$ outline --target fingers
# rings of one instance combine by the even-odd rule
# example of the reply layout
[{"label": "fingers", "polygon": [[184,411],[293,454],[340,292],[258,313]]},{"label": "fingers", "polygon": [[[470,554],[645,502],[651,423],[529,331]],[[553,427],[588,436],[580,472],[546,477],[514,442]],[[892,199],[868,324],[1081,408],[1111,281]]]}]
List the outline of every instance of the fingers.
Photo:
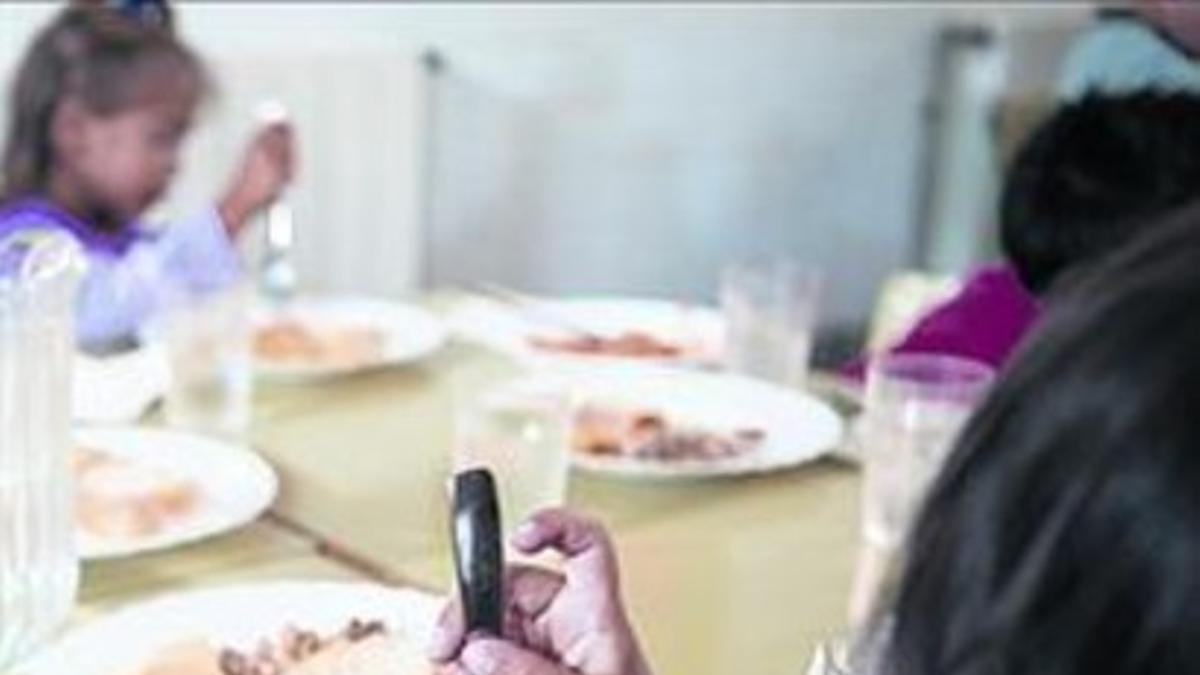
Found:
[{"label": "fingers", "polygon": [[283,169],[284,178],[286,182],[292,182],[296,172],[296,148],[294,132],[292,126],[288,125],[283,128],[281,135],[281,155],[280,159]]},{"label": "fingers", "polygon": [[567,675],[568,671],[537,654],[520,648],[508,642],[494,639],[481,639],[470,641],[463,650],[458,663],[468,675]]},{"label": "fingers", "polygon": [[615,554],[608,535],[602,526],[593,521],[563,509],[551,509],[537,513],[518,529],[511,543],[522,553],[533,555],[548,549],[557,551],[567,558],[565,570],[570,583],[577,583],[594,588],[615,597],[619,583]]},{"label": "fingers", "polygon": [[427,656],[436,663],[447,663],[456,657],[466,637],[465,617],[459,598],[452,598],[443,610],[435,626],[427,648]]},{"label": "fingers", "polygon": [[598,523],[563,509],[548,509],[535,514],[520,527],[512,538],[513,545],[524,554],[535,554],[549,548],[557,551],[569,558],[577,557],[589,553],[599,553],[611,558],[611,545],[607,533]]},{"label": "fingers", "polygon": [[535,567],[514,567],[509,570],[506,577],[507,604],[520,615],[526,617],[538,616],[551,604],[562,588],[564,581],[562,575]]},{"label": "fingers", "polygon": [[565,583],[588,596],[593,609],[603,615],[619,615],[621,611],[619,572],[614,550],[608,535],[602,526],[596,522],[562,509],[552,509],[537,513],[514,534],[512,544],[521,552],[532,555],[548,549],[557,551],[566,557],[564,569],[566,578]]},{"label": "fingers", "polygon": [[[535,568],[523,567],[512,567],[506,571],[506,603],[508,607],[505,618],[505,636],[518,639],[522,636],[525,618],[538,615],[552,603],[564,583],[561,575]],[[456,596],[450,599],[440,615],[426,648],[427,656],[436,663],[447,663],[455,659],[467,638],[465,616],[460,599]]]},{"label": "fingers", "polygon": [[274,175],[274,180],[283,183],[291,182],[295,172],[295,153],[293,128],[289,122],[274,122],[263,127],[254,137],[250,145],[247,159],[252,165],[256,163],[264,170]]},{"label": "fingers", "polygon": [[262,137],[264,150],[272,163],[276,166],[284,182],[290,182],[293,178],[295,171],[295,158],[294,137],[291,125],[287,123],[279,123],[270,126],[264,130]]}]

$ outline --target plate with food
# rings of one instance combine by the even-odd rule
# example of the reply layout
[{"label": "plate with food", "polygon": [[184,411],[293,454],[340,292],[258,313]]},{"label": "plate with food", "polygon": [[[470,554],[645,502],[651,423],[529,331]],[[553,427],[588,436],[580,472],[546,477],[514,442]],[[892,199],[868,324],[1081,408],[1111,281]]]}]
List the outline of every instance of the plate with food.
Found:
[{"label": "plate with food", "polygon": [[419,592],[370,584],[321,581],[290,581],[220,587],[168,595],[130,606],[84,624],[71,631],[15,671],[21,675],[300,675],[432,675],[434,670],[422,653],[442,602],[435,597]]},{"label": "plate with food", "polygon": [[513,294],[500,297],[474,297],[461,303],[452,314],[451,323],[459,335],[527,362],[630,363],[665,365],[712,365],[720,362],[724,323],[720,313],[712,307],[657,299],[594,297],[552,299]]},{"label": "plate with food", "polygon": [[266,377],[289,379],[308,379],[340,375],[416,361],[437,351],[445,342],[446,332],[440,320],[429,311],[399,302],[357,297],[310,296],[296,299],[281,309],[260,308],[255,315],[253,345],[256,370]]},{"label": "plate with food", "polygon": [[793,467],[818,458],[836,448],[843,438],[843,421],[828,404],[807,393],[736,375],[647,368],[615,370],[603,374],[572,378],[572,406],[574,410],[568,444],[574,466],[584,471],[638,478],[697,478],[760,473]]},{"label": "plate with food", "polygon": [[271,467],[256,453],[215,439],[167,430],[116,427],[79,429],[75,433],[76,445],[70,456],[70,467],[75,479],[75,506],[78,548],[84,559],[123,557],[182,545],[236,529],[254,520],[272,504],[278,489],[277,477]]}]

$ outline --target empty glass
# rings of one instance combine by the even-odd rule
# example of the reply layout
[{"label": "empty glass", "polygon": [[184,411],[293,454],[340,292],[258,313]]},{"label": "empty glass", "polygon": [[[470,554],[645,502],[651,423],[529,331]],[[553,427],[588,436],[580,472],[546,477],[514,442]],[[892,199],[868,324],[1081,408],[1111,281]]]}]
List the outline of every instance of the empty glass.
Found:
[{"label": "empty glass", "polygon": [[162,332],[170,364],[171,380],[165,398],[165,417],[170,426],[187,430],[235,438],[246,434],[251,420],[253,376],[251,354],[250,293],[243,284],[225,290],[202,294],[177,294],[162,319]]},{"label": "empty glass", "polygon": [[964,358],[932,354],[898,354],[876,356],[868,370],[865,403],[860,431],[864,465],[862,513],[863,542],[850,609],[851,625],[858,625],[869,617],[873,602],[894,564],[894,555],[906,535],[931,481],[935,478],[964,423],[983,398],[995,374],[988,365]]},{"label": "empty glass", "polygon": [[726,268],[721,278],[720,299],[726,324],[725,359],[727,368],[735,372],[791,386],[802,387],[805,383],[809,367],[821,279],[818,271],[788,260],[763,261],[736,263]]},{"label": "empty glass", "polygon": [[50,638],[70,614],[78,583],[79,565],[74,543],[74,513],[68,457],[72,446],[70,376],[74,339],[73,310],[74,293],[82,274],[81,254],[71,238],[52,232],[17,233],[0,242],[0,672]]},{"label": "empty glass", "polygon": [[528,516],[540,509],[564,505],[569,471],[568,438],[571,410],[569,390],[556,378],[534,377],[494,385],[472,395],[460,395],[456,408],[453,470],[458,471],[480,467],[490,468],[497,482],[504,530],[511,532]]}]

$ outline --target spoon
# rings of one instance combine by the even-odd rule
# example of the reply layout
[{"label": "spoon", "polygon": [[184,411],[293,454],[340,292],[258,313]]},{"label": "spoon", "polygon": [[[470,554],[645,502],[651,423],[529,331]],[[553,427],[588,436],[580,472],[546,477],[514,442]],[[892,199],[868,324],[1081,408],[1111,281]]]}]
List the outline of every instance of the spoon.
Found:
[{"label": "spoon", "polygon": [[[285,198],[285,194],[281,192],[279,196],[268,208],[266,213],[265,246],[261,263],[259,281],[262,294],[277,305],[284,305],[294,297],[298,284],[298,273],[293,261],[294,235],[294,224],[292,208]],[[285,106],[277,100],[267,100],[258,105],[256,117],[263,126],[286,123],[290,116]]]}]

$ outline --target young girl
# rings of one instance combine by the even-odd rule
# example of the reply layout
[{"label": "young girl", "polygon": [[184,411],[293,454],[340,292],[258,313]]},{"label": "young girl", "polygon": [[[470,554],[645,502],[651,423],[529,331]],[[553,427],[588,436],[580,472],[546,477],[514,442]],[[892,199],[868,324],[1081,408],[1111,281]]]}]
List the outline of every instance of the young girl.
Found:
[{"label": "young girl", "polygon": [[241,266],[233,243],[251,216],[275,198],[291,175],[291,142],[288,128],[278,125],[265,129],[251,143],[229,187],[215,207],[154,234],[137,219],[163,195],[176,168],[179,149],[207,87],[205,71],[196,57],[174,37],[166,4],[142,0],[114,7],[89,3],[70,6],[37,36],[17,73],[13,87],[0,197],[0,238],[18,229],[53,228],[71,233],[84,248],[90,265],[78,299],[77,324],[81,345],[92,348],[128,337],[164,304],[167,289],[196,293],[212,292],[238,279]]}]

